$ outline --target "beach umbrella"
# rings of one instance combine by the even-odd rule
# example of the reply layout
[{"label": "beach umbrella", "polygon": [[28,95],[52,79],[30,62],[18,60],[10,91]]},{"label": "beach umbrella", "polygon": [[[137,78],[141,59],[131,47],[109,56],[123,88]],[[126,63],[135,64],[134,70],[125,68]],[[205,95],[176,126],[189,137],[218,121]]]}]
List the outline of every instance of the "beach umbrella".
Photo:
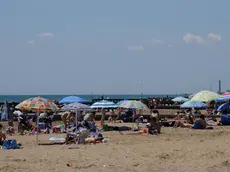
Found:
[{"label": "beach umbrella", "polygon": [[230,100],[230,96],[226,96],[224,97],[220,96],[222,97],[216,99],[215,102],[220,102],[229,101]]},{"label": "beach umbrella", "polygon": [[218,113],[220,111],[222,111],[227,110],[225,111],[230,112],[230,104],[229,103],[225,103],[221,105],[217,108]]},{"label": "beach umbrella", "polygon": [[116,103],[117,107],[118,106],[123,103],[129,100],[122,100]]},{"label": "beach umbrella", "polygon": [[78,103],[83,103],[88,101],[80,97],[74,96],[69,96],[64,98],[60,101],[58,102],[61,104],[68,104],[77,102]]},{"label": "beach umbrella", "polygon": [[102,101],[96,102],[89,107],[93,108],[115,108],[118,106],[113,102],[105,100],[100,100]]},{"label": "beach umbrella", "polygon": [[8,115],[9,111],[7,99],[6,101],[5,99],[4,104],[2,110],[1,117],[1,121],[7,121],[8,119]]},{"label": "beach umbrella", "polygon": [[180,97],[175,97],[177,98],[172,99],[172,101],[177,102],[185,102],[189,100],[190,99],[184,98],[186,97],[178,96]]},{"label": "beach umbrella", "polygon": [[223,93],[220,97],[215,100],[216,102],[229,101],[230,99],[230,92],[227,92]]},{"label": "beach umbrella", "polygon": [[208,104],[203,103],[202,101],[190,100],[184,103],[179,107],[184,108],[200,108],[201,109],[209,107],[206,105]]},{"label": "beach umbrella", "polygon": [[203,102],[207,102],[215,100],[220,97],[220,95],[214,92],[206,90],[202,91],[198,93],[197,93],[193,96],[191,100],[201,101]]},{"label": "beach umbrella", "polygon": [[76,125],[78,122],[78,116],[79,110],[85,111],[89,111],[93,109],[89,106],[84,104],[78,103],[77,102],[75,103],[68,104],[62,107],[61,110],[62,111],[67,111],[74,110],[76,113],[75,117],[76,119]]},{"label": "beach umbrella", "polygon": [[226,92],[222,94],[221,93],[221,97],[230,97],[230,92]]},{"label": "beach umbrella", "polygon": [[[42,112],[48,111],[52,111],[54,112],[58,111],[58,109],[57,105],[48,99],[47,99],[40,97],[32,97],[34,98],[30,98],[25,100],[16,106],[16,109],[24,110],[28,110],[37,111],[37,127],[38,129],[39,121],[39,114]],[[38,145],[38,133],[36,136],[36,142]]]},{"label": "beach umbrella", "polygon": [[64,106],[59,110],[63,111],[76,110],[89,110],[92,108],[89,106],[84,104],[78,103],[77,102],[75,103],[68,104]]},{"label": "beach umbrella", "polygon": [[143,103],[140,101],[133,100],[135,101],[128,100],[130,101],[126,101],[119,105],[118,107],[129,109],[144,110],[149,110],[147,106]]},{"label": "beach umbrella", "polygon": [[57,105],[50,100],[45,98],[39,97],[32,97],[34,98],[30,98],[25,100],[18,104],[15,108],[17,109],[24,110],[28,110],[40,112],[49,111],[55,112],[59,110],[58,109]]}]

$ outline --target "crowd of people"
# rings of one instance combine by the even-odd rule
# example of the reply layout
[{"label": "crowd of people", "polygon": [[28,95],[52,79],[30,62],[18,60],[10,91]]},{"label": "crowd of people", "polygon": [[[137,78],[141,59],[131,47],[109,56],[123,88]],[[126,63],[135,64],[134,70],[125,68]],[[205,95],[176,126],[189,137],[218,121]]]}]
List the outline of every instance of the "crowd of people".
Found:
[{"label": "crowd of people", "polygon": [[[64,131],[67,132],[66,138],[66,143],[70,143],[72,141],[76,141],[76,135],[68,133],[68,128],[73,128],[72,132],[82,131],[82,129],[92,132],[96,132],[100,130],[97,129],[103,130],[108,129],[108,123],[127,122],[136,122],[137,126],[138,134],[146,133],[151,134],[160,134],[162,125],[164,125],[160,116],[159,111],[155,107],[155,103],[159,102],[168,101],[168,99],[151,99],[149,105],[151,110],[149,116],[146,120],[146,130],[141,130],[138,125],[140,123],[144,123],[144,119],[142,115],[143,111],[137,111],[133,109],[124,109],[120,108],[114,109],[97,109],[97,111],[91,111],[87,112],[81,111],[76,115],[76,111],[67,111],[62,113],[61,116],[64,126]],[[185,111],[178,111],[176,116],[173,120],[173,127],[175,128],[179,127],[183,128],[202,129],[213,129],[213,126],[218,125],[230,125],[230,118],[227,110],[220,111],[220,121],[218,121],[214,118],[207,118],[198,110],[193,109],[189,109]],[[39,114],[39,120],[34,120],[34,116],[29,116],[26,111],[15,110],[12,114],[17,117],[18,121],[18,125],[17,132],[20,134],[25,134],[25,131],[31,131],[32,133],[41,132],[40,128],[38,127],[37,123],[43,122],[45,126],[46,131],[49,135],[49,131],[54,126],[52,125],[53,113],[50,111]],[[6,134],[11,135],[15,133],[14,122],[11,120],[8,121],[9,126],[6,129],[4,133],[2,129],[4,127],[0,124],[0,145],[6,138]],[[103,137],[99,137],[92,136],[88,137],[85,137],[85,143],[94,143]],[[101,116],[101,120],[99,126],[96,126],[95,120],[96,116],[96,112],[99,112]],[[107,125],[105,122],[107,119]],[[114,127],[111,128],[114,129]]]},{"label": "crowd of people", "polygon": [[163,98],[151,97],[153,98],[149,98],[143,103],[147,103],[146,104],[150,109],[154,109],[158,107],[165,106],[170,106],[176,103],[172,101],[172,98],[167,97]]}]

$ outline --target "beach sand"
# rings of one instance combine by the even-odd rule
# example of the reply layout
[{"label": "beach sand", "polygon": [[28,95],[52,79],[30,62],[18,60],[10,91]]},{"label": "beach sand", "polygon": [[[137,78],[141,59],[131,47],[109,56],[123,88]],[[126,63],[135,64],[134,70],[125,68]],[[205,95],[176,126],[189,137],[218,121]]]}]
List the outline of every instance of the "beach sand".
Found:
[{"label": "beach sand", "polygon": [[[13,136],[8,138],[15,138],[23,145],[23,149],[13,150],[0,150],[0,171],[9,172],[29,172],[33,171],[40,172],[65,172],[63,171],[74,172],[94,172],[98,171],[105,172],[121,172],[125,171],[148,172],[160,171],[169,172],[202,172],[206,171],[211,172],[219,171],[224,172],[230,171],[230,151],[229,147],[230,139],[230,127],[222,127],[218,126],[213,130],[197,130],[177,128],[178,129],[168,128],[162,128],[162,134],[158,136],[154,135],[122,135],[117,132],[103,132],[104,136],[110,139],[107,143],[102,143],[94,145],[61,145],[39,146],[35,146],[35,136]],[[64,137],[64,134],[51,134],[49,135],[40,135],[39,138],[40,142],[47,142],[49,137],[54,136]],[[66,166],[69,163],[71,167]]]}]

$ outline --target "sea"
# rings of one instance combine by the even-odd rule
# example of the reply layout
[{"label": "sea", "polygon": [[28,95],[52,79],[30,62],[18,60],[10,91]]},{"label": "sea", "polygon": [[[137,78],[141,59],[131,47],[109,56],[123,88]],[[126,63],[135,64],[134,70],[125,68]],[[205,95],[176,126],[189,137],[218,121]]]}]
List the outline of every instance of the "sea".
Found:
[{"label": "sea", "polygon": [[[87,100],[90,102],[91,101],[94,99],[101,99],[102,97],[105,99],[139,99],[143,98],[144,99],[152,97],[170,97],[172,98],[178,96],[187,96],[188,94],[150,94],[112,94],[105,94],[101,95],[89,94],[85,94],[83,95],[75,95],[73,96],[78,96]],[[0,102],[4,102],[6,100],[9,102],[20,102],[24,100],[29,98],[38,96],[46,98],[51,100],[55,100],[59,101],[64,98],[72,95],[0,95]]]}]

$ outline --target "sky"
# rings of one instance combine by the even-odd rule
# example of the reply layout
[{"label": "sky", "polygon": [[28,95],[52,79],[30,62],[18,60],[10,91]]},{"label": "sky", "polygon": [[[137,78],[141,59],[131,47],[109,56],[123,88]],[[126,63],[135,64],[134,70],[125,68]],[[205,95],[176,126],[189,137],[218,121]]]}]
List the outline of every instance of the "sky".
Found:
[{"label": "sky", "polygon": [[216,91],[218,90],[218,80],[222,80],[222,91],[230,89],[229,71],[230,57],[230,0],[224,0],[176,0],[172,1],[166,0],[118,0],[114,1],[102,0],[86,0],[82,1],[72,0],[41,0],[37,1],[25,0],[21,1],[13,0],[11,1],[2,1],[0,7],[0,71],[1,75],[0,88],[0,94],[91,94],[138,94],[142,92],[146,94],[169,94],[192,93],[206,89]]}]

